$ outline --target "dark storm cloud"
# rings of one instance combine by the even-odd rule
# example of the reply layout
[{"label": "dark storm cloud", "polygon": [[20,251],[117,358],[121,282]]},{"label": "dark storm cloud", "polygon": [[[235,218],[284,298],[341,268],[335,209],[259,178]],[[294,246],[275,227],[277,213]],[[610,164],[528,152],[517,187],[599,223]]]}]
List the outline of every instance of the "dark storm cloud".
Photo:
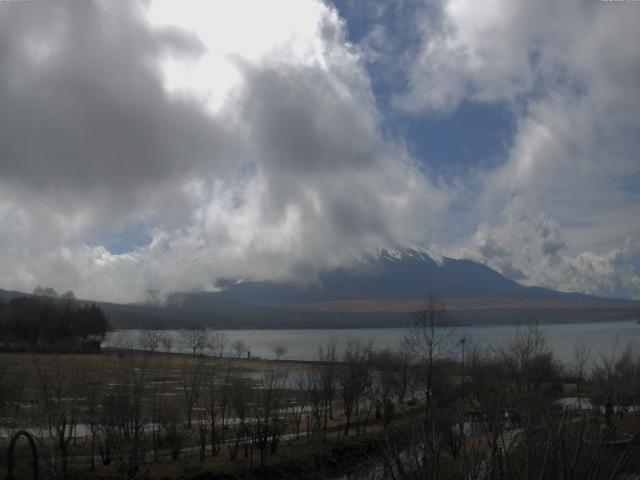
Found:
[{"label": "dark storm cloud", "polygon": [[90,198],[114,216],[134,213],[137,206],[149,210],[140,192],[164,182],[184,178],[213,164],[219,169],[225,145],[222,129],[206,115],[198,105],[168,97],[163,89],[155,58],[166,51],[198,56],[203,47],[193,38],[172,30],[155,31],[145,25],[137,5],[131,2],[70,2],[32,2],[11,6],[4,4],[0,7],[0,127],[4,138],[0,145],[0,177],[14,187],[35,191],[39,194],[65,192],[56,201],[67,201],[69,210]]},{"label": "dark storm cloud", "polygon": [[[446,194],[428,181],[411,161],[402,147],[381,135],[377,113],[367,80],[357,62],[341,61],[327,69],[317,65],[244,65],[244,86],[238,104],[246,148],[245,155],[254,161],[255,175],[236,197],[245,199],[234,212],[234,221],[220,220],[221,212],[230,210],[215,200],[208,206],[204,228],[209,238],[215,235],[223,239],[216,248],[241,249],[243,262],[234,261],[233,269],[246,275],[265,277],[294,277],[303,281],[312,281],[320,269],[349,264],[360,255],[383,245],[396,245],[419,241],[424,218],[434,218],[442,213],[448,200]],[[216,269],[230,271],[231,267],[219,259],[226,255],[217,255]],[[339,48],[333,39],[324,39],[331,48]]]},{"label": "dark storm cloud", "polygon": [[[373,232],[388,240],[400,234],[393,231],[394,221],[385,215],[387,208],[383,194],[404,196],[405,172],[393,170],[399,168],[411,169],[402,150],[380,137],[372,98],[367,96],[368,86],[365,79],[359,79],[364,84],[345,89],[346,81],[356,76],[337,71],[338,78],[326,75],[321,69],[304,67],[281,68],[276,69],[255,69],[247,75],[246,97],[243,101],[243,116],[248,122],[252,145],[259,160],[259,169],[268,185],[269,194],[265,200],[265,213],[269,216],[282,214],[290,203],[302,207],[306,216],[319,216],[334,228],[348,236]],[[308,226],[310,234],[314,237],[314,225],[311,221]],[[361,97],[355,92],[366,92]]]},{"label": "dark storm cloud", "polygon": [[[358,52],[346,42],[342,21],[327,5],[310,0],[297,40],[265,49],[266,54],[247,58],[230,53],[239,77],[218,109],[212,109],[205,96],[168,88],[165,59],[196,64],[221,45],[207,44],[194,30],[158,27],[145,14],[144,6],[132,2],[29,3],[19,8],[0,8],[0,126],[6,139],[0,146],[0,268],[5,274],[5,286],[27,290],[42,282],[61,290],[74,289],[80,296],[123,301],[141,299],[149,288],[170,291],[211,288],[218,277],[293,278],[311,282],[321,270],[349,263],[380,246],[418,241],[427,219],[442,212],[448,196],[425,178],[399,143],[381,134],[379,114]],[[142,230],[131,251],[114,253],[100,240]],[[213,77],[194,78],[200,88],[216,78],[221,64],[214,60]],[[298,29],[296,20],[278,16],[284,28]]]}]

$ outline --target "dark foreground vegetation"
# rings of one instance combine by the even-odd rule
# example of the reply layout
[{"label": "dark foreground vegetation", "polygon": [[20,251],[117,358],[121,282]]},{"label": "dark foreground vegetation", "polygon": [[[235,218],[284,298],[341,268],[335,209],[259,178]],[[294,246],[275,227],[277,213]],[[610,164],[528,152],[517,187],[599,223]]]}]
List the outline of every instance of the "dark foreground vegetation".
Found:
[{"label": "dark foreground vegetation", "polygon": [[6,303],[0,300],[0,351],[31,352],[90,353],[98,352],[107,330],[107,319],[101,308],[93,304],[80,305],[71,291],[59,297],[53,289],[38,287],[31,296],[13,298]]},{"label": "dark foreground vegetation", "polygon": [[[4,353],[0,357],[0,473],[5,471],[8,442],[14,432],[27,428],[37,439],[41,478],[175,478],[196,479],[286,478],[295,479],[621,479],[640,472],[640,355],[631,347],[607,354],[592,352],[585,346],[578,348],[571,366],[558,364],[536,327],[521,330],[505,347],[483,350],[452,336],[444,324],[447,316],[439,302],[431,301],[416,315],[414,328],[397,351],[375,352],[368,344],[357,341],[328,345],[318,352],[316,362],[258,361],[225,357],[226,348],[241,356],[241,346],[228,346],[220,335],[206,337],[215,339],[215,355],[204,355],[202,331],[183,337],[193,349],[190,355],[171,354],[159,348],[160,339],[146,338],[147,352],[115,351],[93,356]],[[30,459],[25,441],[19,441],[14,456],[21,478],[30,478]]]}]

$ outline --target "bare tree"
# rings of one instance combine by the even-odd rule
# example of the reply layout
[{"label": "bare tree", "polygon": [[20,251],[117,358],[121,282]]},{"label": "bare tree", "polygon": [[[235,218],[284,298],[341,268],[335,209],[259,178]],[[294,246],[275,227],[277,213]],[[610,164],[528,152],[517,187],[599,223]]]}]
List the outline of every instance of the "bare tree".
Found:
[{"label": "bare tree", "polygon": [[390,373],[393,377],[392,383],[394,392],[399,404],[403,406],[407,397],[411,393],[410,389],[412,385],[412,374],[410,362],[410,353],[407,349],[401,348],[396,351],[394,363]]},{"label": "bare tree", "polygon": [[308,384],[308,376],[302,371],[294,371],[293,373],[295,381],[293,392],[292,391],[293,401],[290,406],[291,412],[291,417],[295,435],[298,440],[300,433],[300,427],[303,416],[306,412],[309,399]]},{"label": "bare tree", "polygon": [[210,424],[209,434],[211,439],[211,451],[212,457],[218,453],[219,445],[224,443],[225,439],[225,433],[228,428],[232,415],[232,399],[233,382],[236,373],[234,370],[232,362],[228,362],[221,372],[208,376],[207,391],[207,404],[208,416]]},{"label": "bare tree", "polygon": [[53,288],[49,287],[43,287],[39,285],[34,289],[33,294],[34,296],[49,299],[57,299],[58,297],[58,293]]},{"label": "bare tree", "polygon": [[258,391],[259,397],[256,412],[257,419],[253,430],[254,440],[260,454],[260,465],[264,467],[266,457],[268,453],[275,454],[279,443],[280,437],[286,425],[282,412],[283,398],[288,376],[288,370],[276,369],[264,373],[262,383],[262,388]]},{"label": "bare tree", "polygon": [[404,338],[404,342],[420,366],[420,374],[423,386],[426,405],[428,412],[433,397],[436,377],[442,377],[442,370],[437,362],[448,356],[454,347],[455,340],[444,304],[438,298],[429,298],[421,309],[414,313],[414,324]]},{"label": "bare tree", "polygon": [[342,401],[343,410],[346,420],[344,431],[344,435],[349,435],[352,417],[354,413],[358,416],[359,404],[362,396],[365,391],[370,378],[370,372],[368,359],[371,346],[365,345],[360,341],[351,339],[347,342],[344,353],[343,360],[343,367],[338,370],[338,382],[339,390]]},{"label": "bare tree", "polygon": [[323,419],[326,418],[325,408],[327,403],[326,398],[326,393],[323,387],[323,371],[318,368],[314,368],[305,372],[304,377],[304,389],[307,394],[307,399],[309,403],[309,408],[306,415],[307,419],[306,431],[307,435],[307,439],[311,439],[316,448],[324,441],[326,429],[326,423],[323,429]]},{"label": "bare tree", "polygon": [[191,328],[180,332],[182,346],[191,351],[194,357],[198,353],[202,354],[207,347],[209,338],[208,331],[202,328]]},{"label": "bare tree", "polygon": [[541,383],[553,378],[557,374],[559,367],[553,355],[540,328],[535,324],[531,324],[525,328],[517,330],[514,336],[508,344],[498,350],[510,378],[520,398],[526,393],[538,393]]},{"label": "bare tree", "polygon": [[[60,357],[57,357],[43,365],[34,357],[34,361],[38,378],[37,390],[39,395],[37,401],[41,413],[48,432],[48,438],[52,440],[51,448],[48,452],[54,474],[63,478],[67,478],[68,468],[68,450],[77,421],[79,410],[77,396],[73,390],[73,386],[77,383],[74,377],[78,372],[74,367],[62,366]],[[45,442],[43,445],[50,446]]]},{"label": "bare tree", "polygon": [[369,382],[369,394],[375,405],[375,414],[376,418],[383,418],[385,429],[390,424],[394,408],[392,397],[395,391],[399,390],[398,368],[401,364],[395,354],[389,350],[385,350],[376,354],[372,354],[371,358],[372,366],[375,370],[375,381]]},{"label": "bare tree", "polygon": [[575,379],[577,392],[579,393],[588,371],[588,367],[591,357],[591,349],[587,343],[582,341],[574,346],[573,357],[573,361],[570,367],[570,372]]},{"label": "bare tree", "polygon": [[169,354],[171,351],[173,347],[173,337],[169,334],[165,334],[160,337],[160,342],[165,352],[165,353]]},{"label": "bare tree", "polygon": [[184,362],[181,369],[179,380],[180,385],[183,395],[187,430],[191,430],[193,416],[193,410],[201,394],[202,384],[204,380],[204,361],[200,358],[191,362]]},{"label": "bare tree", "polygon": [[96,449],[99,444],[99,438],[101,431],[101,417],[100,412],[103,402],[102,382],[100,380],[105,373],[99,370],[98,373],[93,373],[93,376],[87,379],[82,385],[82,394],[86,399],[86,408],[84,420],[88,426],[91,433],[90,446],[90,467],[92,471],[95,470],[95,461]]},{"label": "bare tree", "polygon": [[250,412],[249,413],[250,406],[248,400],[250,394],[250,387],[242,379],[234,378],[230,387],[230,401],[238,421],[236,426],[235,439],[229,450],[230,459],[234,461],[237,457],[241,441],[245,447],[245,455],[247,458],[249,454],[248,445],[248,438],[249,430],[247,422]]},{"label": "bare tree", "polygon": [[[218,454],[219,436],[224,434],[224,430],[226,426],[226,419],[228,411],[228,388],[226,388],[230,375],[230,365],[226,375],[223,373],[217,364],[209,364],[204,376],[203,393],[200,400],[201,410],[203,413],[202,421],[207,423],[208,425],[200,427],[201,438],[205,432],[209,437],[211,445],[211,455],[214,456]],[[206,439],[201,440],[201,448],[206,447]]]},{"label": "bare tree", "polygon": [[249,347],[243,340],[239,339],[231,343],[231,347],[235,354],[236,358],[240,358],[244,356],[249,350]]},{"label": "bare tree", "polygon": [[288,350],[287,348],[280,344],[274,345],[271,349],[275,356],[278,361],[282,359],[286,354]]},{"label": "bare tree", "polygon": [[424,459],[420,464],[421,473],[428,478],[438,478],[441,464],[440,459],[444,441],[444,435],[450,416],[448,410],[452,403],[449,365],[445,360],[450,356],[456,340],[446,309],[442,301],[436,298],[430,298],[425,302],[424,307],[414,313],[414,325],[403,339],[416,364],[416,380],[421,386],[425,403],[423,425],[413,425],[411,432],[416,444],[414,448],[420,451],[419,456]]},{"label": "bare tree", "polygon": [[336,393],[337,371],[337,341],[333,339],[324,347],[320,346],[318,350],[318,358],[322,365],[320,372],[320,382],[322,395],[324,403],[321,410],[324,414],[323,425],[323,443],[325,439],[329,420],[333,420],[333,404]]},{"label": "bare tree", "polygon": [[615,349],[610,353],[603,352],[595,362],[592,374],[592,380],[598,387],[597,401],[603,406],[606,402],[613,404],[614,408],[624,408],[637,402],[640,396],[640,354],[631,342],[622,350]]},{"label": "bare tree", "polygon": [[118,467],[122,474],[131,477],[137,473],[139,466],[143,459],[144,453],[143,445],[144,441],[144,405],[149,369],[150,356],[144,355],[131,355],[120,365],[118,382],[110,396],[117,435],[115,444],[118,461]]},{"label": "bare tree", "polygon": [[181,420],[180,407],[177,401],[176,397],[165,397],[160,404],[157,417],[162,435],[162,443],[169,447],[170,455],[173,460],[177,459],[187,439],[186,432],[180,428]]},{"label": "bare tree", "polygon": [[151,354],[152,354],[159,348],[162,338],[161,334],[157,332],[151,331],[145,331],[141,336],[139,340],[139,347],[143,350]]},{"label": "bare tree", "polygon": [[214,357],[223,358],[228,341],[227,336],[223,332],[219,331],[214,331],[209,337],[209,344],[208,346]]},{"label": "bare tree", "polygon": [[27,378],[24,371],[16,371],[9,368],[9,356],[2,354],[0,357],[0,416],[6,428],[13,430],[19,426],[22,420],[23,397]]},{"label": "bare tree", "polygon": [[76,299],[75,295],[73,291],[69,290],[64,293],[60,296],[60,300],[61,300],[69,307],[75,304],[76,300]]}]

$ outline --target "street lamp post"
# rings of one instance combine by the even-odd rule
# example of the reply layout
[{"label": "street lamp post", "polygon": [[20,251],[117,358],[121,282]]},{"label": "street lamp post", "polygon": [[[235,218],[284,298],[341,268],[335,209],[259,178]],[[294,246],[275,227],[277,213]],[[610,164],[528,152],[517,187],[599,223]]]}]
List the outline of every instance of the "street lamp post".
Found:
[{"label": "street lamp post", "polygon": [[460,340],[462,355],[462,394],[463,407],[464,409],[465,390],[464,392],[465,380],[465,368],[464,370],[465,362],[465,348],[466,338],[461,338]]}]

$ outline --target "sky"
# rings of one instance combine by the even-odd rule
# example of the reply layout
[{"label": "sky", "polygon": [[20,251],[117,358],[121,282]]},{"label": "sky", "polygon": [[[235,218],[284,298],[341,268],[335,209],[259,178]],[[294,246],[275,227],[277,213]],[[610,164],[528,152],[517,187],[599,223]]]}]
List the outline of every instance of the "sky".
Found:
[{"label": "sky", "polygon": [[422,246],[441,255],[480,261],[522,284],[640,300],[640,2],[585,0],[375,0],[290,0],[214,2],[182,0],[122,0],[52,1],[22,0],[0,4],[0,288],[30,291],[40,284],[90,299],[122,302],[143,301],[151,289],[161,292],[215,290],[220,279],[273,279],[313,283],[321,271],[356,263],[363,256],[387,248]]}]

